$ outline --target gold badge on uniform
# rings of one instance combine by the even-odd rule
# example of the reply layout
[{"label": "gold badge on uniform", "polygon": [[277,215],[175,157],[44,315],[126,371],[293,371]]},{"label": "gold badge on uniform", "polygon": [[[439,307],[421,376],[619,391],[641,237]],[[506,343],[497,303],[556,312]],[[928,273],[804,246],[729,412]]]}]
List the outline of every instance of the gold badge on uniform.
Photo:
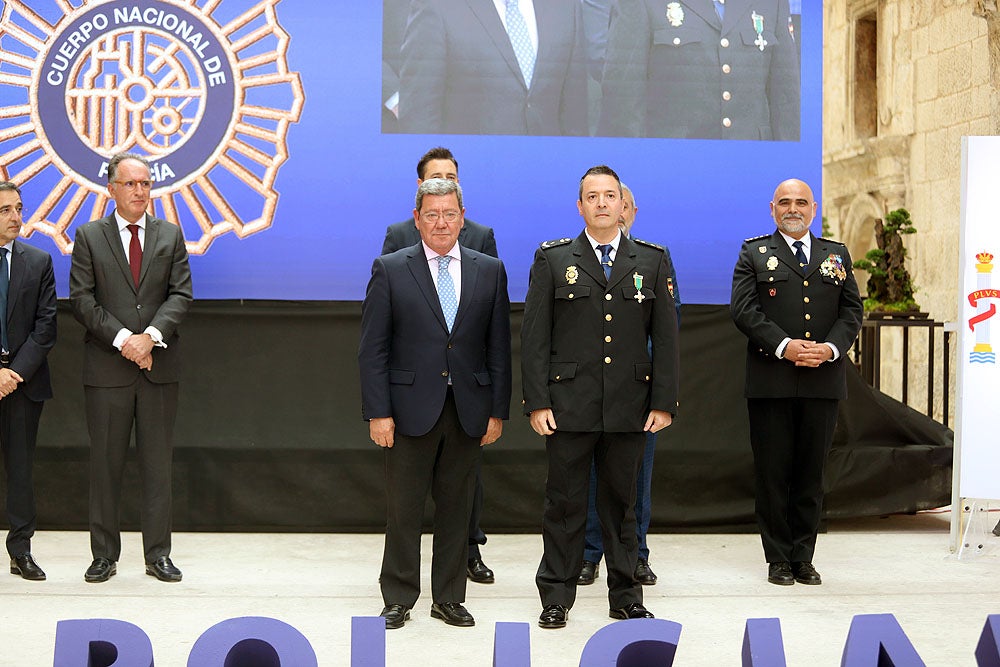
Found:
[{"label": "gold badge on uniform", "polygon": [[637,291],[633,298],[637,300],[640,304],[646,297],[641,293],[643,282],[643,276],[635,272],[633,275],[634,285]]},{"label": "gold badge on uniform", "polygon": [[573,265],[567,267],[565,275],[568,284],[572,285],[576,283],[579,276],[577,267]]},{"label": "gold badge on uniform", "polygon": [[666,12],[666,16],[672,27],[680,27],[683,23],[685,17],[683,9],[678,2],[671,2],[667,4]]},{"label": "gold badge on uniform", "polygon": [[758,247],[758,250],[760,254],[765,254],[767,251],[767,247],[762,245]]},{"label": "gold badge on uniform", "polygon": [[766,263],[767,270],[773,271],[777,268],[779,263],[776,257],[777,256],[773,256],[769,257]]}]

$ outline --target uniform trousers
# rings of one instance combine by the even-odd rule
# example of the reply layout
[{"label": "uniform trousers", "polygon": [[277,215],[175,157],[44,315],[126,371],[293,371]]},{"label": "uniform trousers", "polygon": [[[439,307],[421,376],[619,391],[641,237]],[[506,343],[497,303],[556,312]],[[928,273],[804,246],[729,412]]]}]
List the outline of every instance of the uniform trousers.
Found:
[{"label": "uniform trousers", "polygon": [[91,446],[90,459],[90,527],[92,556],[118,561],[121,553],[120,516],[120,500],[124,467],[134,426],[137,460],[141,486],[140,518],[145,562],[150,563],[162,556],[169,556],[171,548],[172,512],[172,441],[177,408],[178,383],[152,383],[142,372],[131,385],[120,387],[103,387],[85,386],[85,406]]},{"label": "uniform trousers", "polygon": [[0,444],[2,448],[7,487],[6,508],[10,528],[6,540],[7,551],[12,558],[30,552],[30,542],[36,528],[36,510],[33,489],[33,465],[37,433],[40,417],[44,403],[31,400],[21,391],[17,390],[0,400]]},{"label": "uniform trousers", "polygon": [[466,592],[469,518],[472,501],[476,461],[481,455],[480,438],[467,435],[460,424],[451,388],[449,388],[442,414],[427,435],[413,437],[395,433],[394,447],[385,449],[385,474],[387,497],[387,525],[380,583],[383,600],[386,605],[397,604],[413,607],[420,595],[420,543],[425,501],[429,489],[434,503],[433,549],[431,572],[432,599],[435,603],[464,602]]},{"label": "uniform trousers", "polygon": [[543,524],[543,554],[536,576],[536,583],[543,606],[556,604],[571,608],[575,602],[577,581],[582,565],[591,463],[595,464],[597,475],[596,500],[607,565],[610,608],[620,608],[642,601],[642,586],[633,578],[638,554],[634,505],[636,496],[636,479],[645,441],[645,433],[564,432],[557,431],[546,440],[548,467]]},{"label": "uniform trousers", "polygon": [[[645,444],[637,478],[635,509],[637,525],[638,559],[649,561],[649,550],[647,542],[647,536],[651,518],[651,488],[653,464],[655,452],[656,434],[647,431]],[[600,562],[604,554],[602,534],[596,507],[596,493],[597,483],[596,466],[592,465],[591,471],[587,518],[585,536],[584,560],[596,563]]]},{"label": "uniform trousers", "polygon": [[800,398],[747,398],[751,445],[754,457],[756,498],[755,510],[767,562],[791,561],[812,562],[823,503],[823,472],[836,424],[838,401],[834,399]]}]

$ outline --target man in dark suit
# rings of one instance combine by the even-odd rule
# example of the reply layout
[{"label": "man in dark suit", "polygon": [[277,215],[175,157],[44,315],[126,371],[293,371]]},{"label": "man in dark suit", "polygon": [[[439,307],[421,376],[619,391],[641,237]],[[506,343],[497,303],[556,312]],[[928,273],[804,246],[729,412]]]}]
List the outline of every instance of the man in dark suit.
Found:
[{"label": "man in dark suit", "polygon": [[689,138],[798,141],[800,126],[800,84],[797,52],[789,27],[788,0],[729,0],[724,3],[707,0],[619,0],[617,13],[613,13],[603,78],[602,111],[598,133],[603,136],[635,136]]},{"label": "man in dark suit", "polygon": [[0,182],[0,312],[3,316],[0,329],[0,438],[6,474],[6,508],[10,528],[5,542],[10,558],[10,572],[27,580],[43,580],[47,577],[32,557],[30,543],[37,524],[32,473],[38,427],[44,401],[52,397],[47,355],[56,341],[56,296],[51,255],[21,241],[22,203],[18,187],[13,182]]},{"label": "man in dark suit", "polygon": [[422,242],[376,259],[363,305],[361,341],[359,349],[363,418],[370,421],[370,438],[385,450],[387,503],[388,511],[384,554],[380,580],[387,629],[402,627],[420,594],[420,536],[425,498],[429,487],[435,504],[431,615],[453,626],[474,626],[474,619],[464,607],[468,530],[474,485],[474,473],[481,447],[499,439],[503,420],[508,417],[511,386],[509,304],[504,266],[499,260],[461,246],[458,241],[464,213],[460,186],[453,180],[428,179],[418,189],[414,214]]},{"label": "man in dark suit", "polygon": [[846,398],[845,357],[860,329],[863,309],[848,250],[842,243],[813,236],[808,229],[818,209],[810,187],[802,181],[791,179],[779,184],[770,206],[778,228],[771,234],[745,240],[733,276],[731,311],[737,327],[748,337],[745,393],[747,400],[755,471],[756,511],[771,584],[820,584],[822,579],[812,564],[823,499],[823,469],[836,425],[838,400]]},{"label": "man in dark suit", "polygon": [[[426,179],[440,178],[459,182],[457,160],[448,148],[436,147],[426,152],[417,163],[417,187]],[[497,248],[493,229],[484,225],[465,219],[458,238],[459,245],[494,257],[498,256]],[[422,239],[414,219],[410,219],[389,225],[387,229],[381,254],[385,255],[400,249],[411,247]]]},{"label": "man in dark suit", "polygon": [[500,7],[492,0],[413,0],[403,42],[400,82],[399,121],[402,132],[425,133],[543,135],[587,135],[586,53],[580,0],[508,0]]},{"label": "man in dark suit", "polygon": [[548,465],[543,523],[544,553],[535,578],[543,607],[538,624],[544,628],[563,628],[574,601],[582,560],[591,462],[595,462],[598,479],[596,500],[608,565],[609,617],[619,619],[653,617],[642,604],[642,587],[634,577],[637,560],[635,500],[637,474],[647,432],[656,432],[670,424],[677,407],[678,361],[676,313],[668,287],[664,253],[662,247],[625,237],[617,226],[622,210],[620,180],[611,168],[600,166],[589,169],[581,180],[578,207],[587,227],[575,240],[567,238],[543,243],[535,255],[526,299],[521,343],[524,409],[535,432],[545,436]]},{"label": "man in dark suit", "polygon": [[[469,520],[467,575],[470,580],[476,583],[491,584],[495,582],[495,574],[483,561],[480,547],[488,541],[480,525],[485,496],[482,475],[482,461],[480,456],[476,463],[474,498]],[[440,178],[459,182],[457,160],[448,148],[436,147],[424,154],[417,163],[418,187],[427,179]],[[458,236],[458,243],[463,247],[494,257],[498,256],[493,229],[466,218]],[[409,248],[422,240],[414,218],[388,226],[381,254],[385,255],[403,248]]]},{"label": "man in dark suit", "polygon": [[122,473],[134,423],[137,456],[142,487],[142,534],[146,573],[163,581],[181,581],[182,574],[170,560],[172,439],[177,403],[180,357],[178,327],[187,313],[193,297],[188,255],[180,228],[147,214],[152,186],[148,161],[134,153],[119,153],[108,162],[108,192],[116,203],[112,215],[84,224],[76,231],[70,275],[70,300],[74,316],[85,327],[83,376],[87,422],[90,439],[90,527],[93,562],[84,575],[87,582],[102,582],[114,575],[121,550],[119,511]]}]

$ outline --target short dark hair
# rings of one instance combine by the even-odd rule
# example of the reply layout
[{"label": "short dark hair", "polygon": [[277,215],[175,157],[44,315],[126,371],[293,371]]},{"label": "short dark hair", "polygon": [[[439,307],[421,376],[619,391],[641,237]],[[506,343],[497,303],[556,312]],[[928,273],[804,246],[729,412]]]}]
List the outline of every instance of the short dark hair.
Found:
[{"label": "short dark hair", "polygon": [[420,159],[417,164],[417,174],[419,179],[424,180],[424,172],[427,165],[431,160],[449,160],[453,162],[457,174],[458,164],[457,160],[449,149],[444,147],[435,147],[426,152]]},{"label": "short dark hair", "polygon": [[12,191],[16,192],[21,197],[21,192],[19,188],[15,183],[8,181],[0,181],[0,191]]},{"label": "short dark hair", "polygon": [[419,213],[425,195],[445,196],[449,194],[455,194],[460,209],[464,208],[462,190],[458,182],[445,179],[436,178],[424,180],[418,188],[415,200],[415,208]]},{"label": "short dark hair", "polygon": [[608,175],[614,177],[619,187],[619,194],[621,194],[621,180],[615,171],[606,165],[597,165],[587,170],[580,180],[578,200],[582,202],[582,188],[585,178],[592,175]]},{"label": "short dark hair", "polygon": [[135,160],[143,164],[151,172],[152,170],[149,161],[144,157],[138,154],[129,152],[120,152],[111,157],[108,164],[107,174],[109,183],[114,181],[117,175],[118,166],[125,160]]}]

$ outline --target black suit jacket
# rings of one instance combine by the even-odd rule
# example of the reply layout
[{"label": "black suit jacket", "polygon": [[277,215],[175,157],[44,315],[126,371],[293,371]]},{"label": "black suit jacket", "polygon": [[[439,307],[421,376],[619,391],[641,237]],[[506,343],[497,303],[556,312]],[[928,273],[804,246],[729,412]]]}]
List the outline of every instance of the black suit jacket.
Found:
[{"label": "black suit jacket", "polygon": [[393,417],[397,432],[414,437],[426,434],[434,425],[443,411],[450,373],[455,403],[463,430],[473,438],[485,434],[489,417],[508,419],[511,388],[510,310],[505,272],[502,261],[460,246],[462,286],[452,332],[448,331],[422,243],[376,258],[363,306],[361,339],[358,356],[361,375],[362,418]]},{"label": "black suit jacket", "polygon": [[543,135],[587,135],[586,52],[580,0],[539,0],[534,3],[539,45],[530,90],[526,85],[510,40],[492,0],[413,0],[402,46],[399,121],[403,132],[422,133]]},{"label": "black suit jacket", "polygon": [[[720,19],[711,0],[679,0],[672,11],[664,0],[618,0],[618,11],[613,14],[603,78],[603,101],[598,133],[605,136],[635,136],[761,140],[798,140],[800,128],[800,87],[797,49],[788,28],[788,0],[727,0],[724,19]],[[765,47],[760,47],[753,15],[758,15]]]},{"label": "black suit jacket", "polygon": [[[459,233],[458,242],[462,247],[486,254],[492,257],[498,257],[497,248],[493,229],[465,218],[463,227]],[[412,217],[409,221],[398,222],[388,226],[381,254],[385,255],[403,248],[408,248],[421,241],[419,231],[416,227],[415,221]]]},{"label": "black suit jacket", "polygon": [[622,236],[609,281],[584,232],[578,238],[543,243],[535,255],[527,292],[521,338],[524,409],[526,415],[537,409],[552,408],[559,431],[641,432],[650,408],[676,414],[678,393],[678,332],[674,302],[667,288],[668,272],[662,247]]},{"label": "black suit jacket", "polygon": [[[80,226],[76,232],[70,274],[70,301],[75,318],[85,327],[84,384],[88,386],[105,387],[125,386],[134,381],[138,373],[144,372],[150,381],[160,383],[177,382],[180,374],[180,351],[178,327],[188,310],[193,297],[188,255],[180,228],[165,221],[147,215],[139,289],[135,287],[114,214]],[[123,357],[113,345],[114,338],[123,327],[140,334],[150,325],[160,330],[167,348],[154,347],[152,370],[145,371]]]},{"label": "black suit jacket", "polygon": [[[745,393],[748,398],[786,398],[793,397],[843,399],[847,396],[845,369],[849,350],[859,331],[863,314],[863,305],[852,269],[852,260],[845,245],[828,239],[812,237],[809,265],[802,269],[782,235],[776,230],[773,234],[749,239],[744,242],[734,271],[731,301],[731,311],[735,324],[748,338]],[[824,363],[817,368],[799,367],[774,355],[778,346],[786,337],[833,343],[841,355],[836,361]]]},{"label": "black suit jacket", "polygon": [[47,355],[56,342],[56,299],[55,282],[51,255],[16,238],[13,244],[6,317],[11,358],[10,368],[23,378],[17,389],[32,401],[42,401],[52,397],[52,392]]}]

